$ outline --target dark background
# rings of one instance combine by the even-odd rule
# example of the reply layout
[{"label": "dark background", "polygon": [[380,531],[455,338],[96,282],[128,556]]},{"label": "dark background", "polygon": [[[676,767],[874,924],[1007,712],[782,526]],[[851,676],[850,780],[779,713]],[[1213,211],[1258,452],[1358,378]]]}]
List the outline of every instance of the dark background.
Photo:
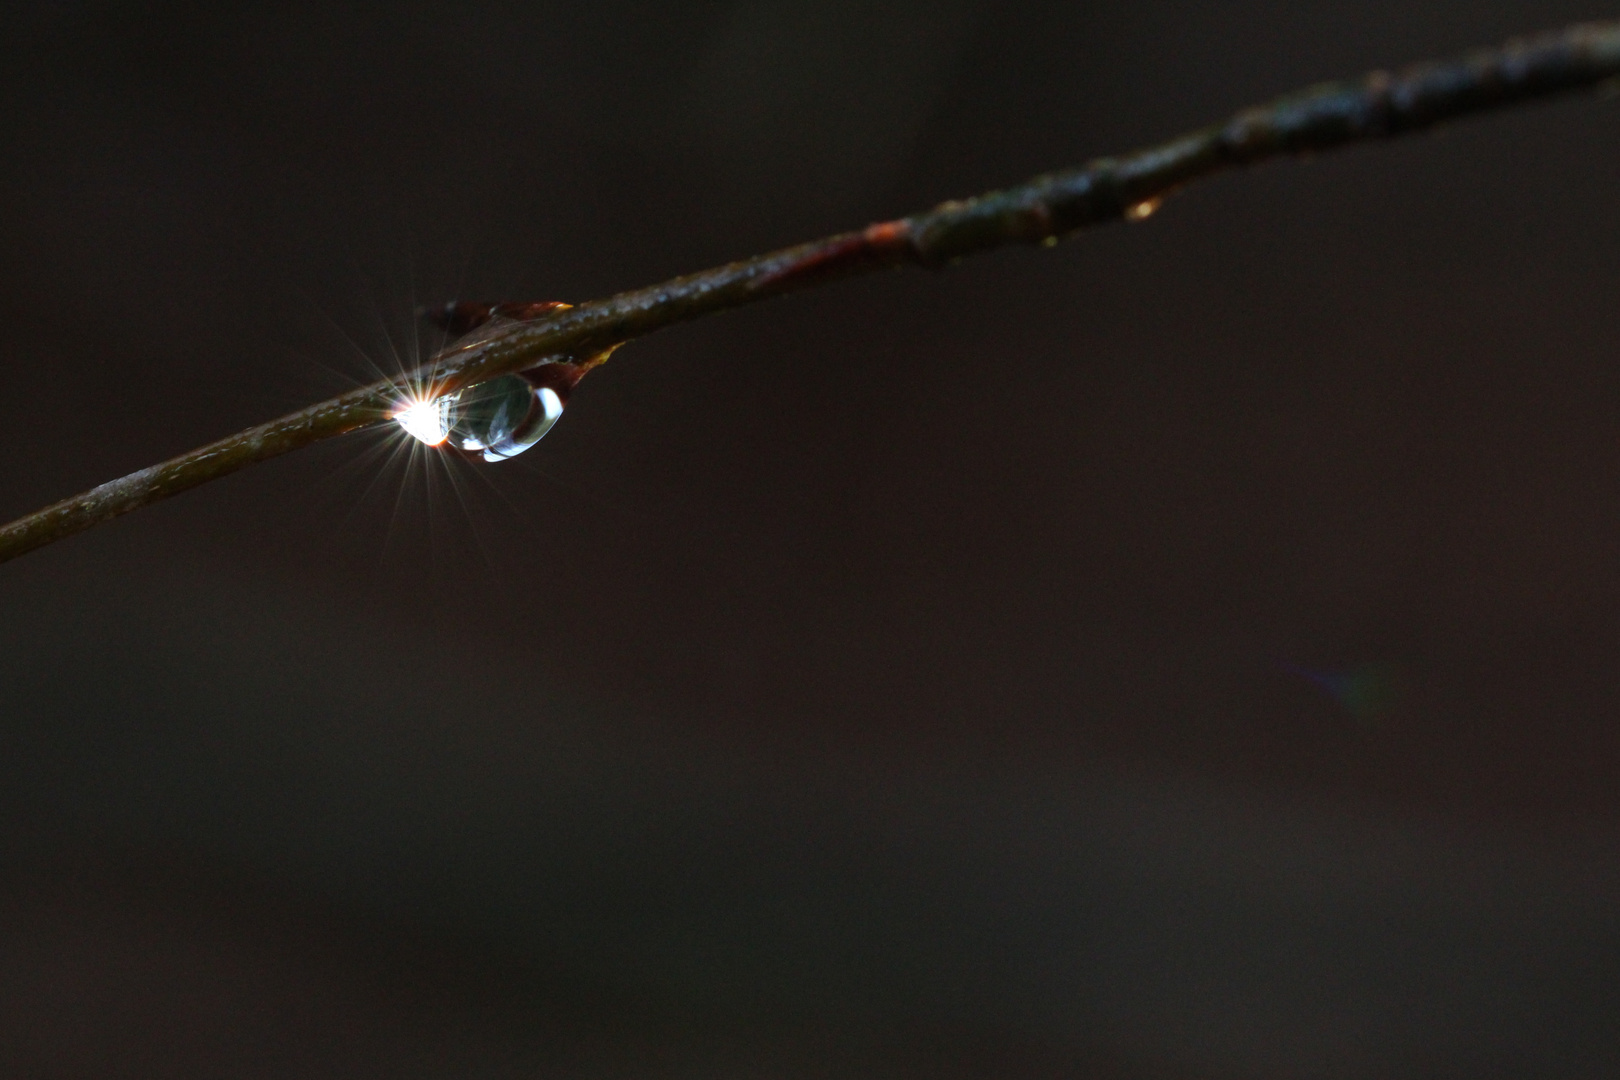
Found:
[{"label": "dark background", "polygon": [[[1459,125],[1440,134],[1221,179],[1174,199],[1151,222],[927,272],[865,278],[656,335],[591,375],[552,436],[512,464],[452,467],[363,434],[280,459],[0,568],[0,1074],[14,1077],[1587,1077],[1620,1071],[1620,372],[1614,298],[1620,279],[1620,104],[1586,97]],[[664,5],[84,3],[8,6],[0,54],[1,516],[9,518],[419,357],[412,305],[450,298],[585,299],[1141,145],[1293,87],[1605,13],[1567,3],[991,3],[986,0],[771,0]]]}]

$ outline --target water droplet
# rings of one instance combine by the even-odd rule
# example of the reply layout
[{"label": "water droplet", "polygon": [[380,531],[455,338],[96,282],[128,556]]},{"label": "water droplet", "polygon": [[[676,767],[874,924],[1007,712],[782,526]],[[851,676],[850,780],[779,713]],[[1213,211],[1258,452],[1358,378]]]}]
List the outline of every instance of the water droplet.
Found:
[{"label": "water droplet", "polygon": [[535,386],[520,375],[505,375],[430,400],[413,402],[395,412],[393,417],[403,430],[430,447],[448,442],[451,446],[490,462],[509,459],[529,448],[549,432],[563,412],[564,400],[552,386]]},{"label": "water droplet", "polygon": [[1147,218],[1157,211],[1162,204],[1162,198],[1155,197],[1138,202],[1127,208],[1124,215],[1128,221],[1137,222]]}]

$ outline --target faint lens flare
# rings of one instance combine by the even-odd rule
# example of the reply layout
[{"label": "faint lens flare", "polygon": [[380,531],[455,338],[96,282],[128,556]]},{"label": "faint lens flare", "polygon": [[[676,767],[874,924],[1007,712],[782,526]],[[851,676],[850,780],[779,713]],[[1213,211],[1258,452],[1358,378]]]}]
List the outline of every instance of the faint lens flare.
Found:
[{"label": "faint lens flare", "polygon": [[452,399],[450,395],[431,398],[408,398],[393,412],[392,417],[403,430],[427,446],[438,446],[448,438],[450,432]]},{"label": "faint lens flare", "polygon": [[1345,670],[1316,670],[1285,662],[1283,670],[1307,680],[1323,691],[1343,710],[1356,720],[1367,723],[1381,719],[1399,703],[1399,670],[1391,663],[1364,664]]}]

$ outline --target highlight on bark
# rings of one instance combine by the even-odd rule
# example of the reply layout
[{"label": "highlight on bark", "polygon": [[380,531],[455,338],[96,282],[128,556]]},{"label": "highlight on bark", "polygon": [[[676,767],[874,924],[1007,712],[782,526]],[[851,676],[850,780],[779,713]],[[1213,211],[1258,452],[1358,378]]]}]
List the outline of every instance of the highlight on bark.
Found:
[{"label": "highlight on bark", "polygon": [[[1357,142],[1392,138],[1465,116],[1620,80],[1620,20],[1573,25],[1453,59],[1322,84],[1240,112],[1225,121],[1143,150],[1036,177],[1017,186],[939,205],[932,210],[754,257],[589,303],[448,304],[435,313],[449,332],[471,331],[402,379],[378,382],[246,430],[74,496],[0,527],[0,563],[263,460],[374,424],[399,421],[460,452],[495,461],[485,437],[501,436],[504,451],[550,428],[580,377],[625,342],[677,323],[849,276],[902,265],[942,267],[971,254],[1013,243],[1050,244],[1094,225],[1149,217],[1169,195],[1192,181],[1275,157],[1324,151]],[[463,401],[472,420],[453,444]]]}]

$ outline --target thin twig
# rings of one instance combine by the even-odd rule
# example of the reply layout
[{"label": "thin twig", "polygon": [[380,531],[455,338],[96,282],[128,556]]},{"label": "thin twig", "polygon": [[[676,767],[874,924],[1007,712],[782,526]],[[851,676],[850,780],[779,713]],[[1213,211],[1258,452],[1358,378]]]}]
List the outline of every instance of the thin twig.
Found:
[{"label": "thin twig", "polygon": [[1162,198],[1191,181],[1277,156],[1323,151],[1359,141],[1392,138],[1462,116],[1594,86],[1620,76],[1620,20],[1572,26],[1457,59],[1320,85],[1238,113],[1228,121],[1122,157],[1098,159],[1080,168],[1039,176],[1022,185],[727,265],[578,306],[483,340],[452,346],[404,379],[373,384],[255,427],[75,496],[0,528],[0,562],[268,458],[387,419],[409,385],[444,393],[502,374],[555,361],[589,357],[670,325],[844,277],[907,264],[939,267],[974,253],[1016,242],[1049,243],[1090,226],[1149,215]]}]

